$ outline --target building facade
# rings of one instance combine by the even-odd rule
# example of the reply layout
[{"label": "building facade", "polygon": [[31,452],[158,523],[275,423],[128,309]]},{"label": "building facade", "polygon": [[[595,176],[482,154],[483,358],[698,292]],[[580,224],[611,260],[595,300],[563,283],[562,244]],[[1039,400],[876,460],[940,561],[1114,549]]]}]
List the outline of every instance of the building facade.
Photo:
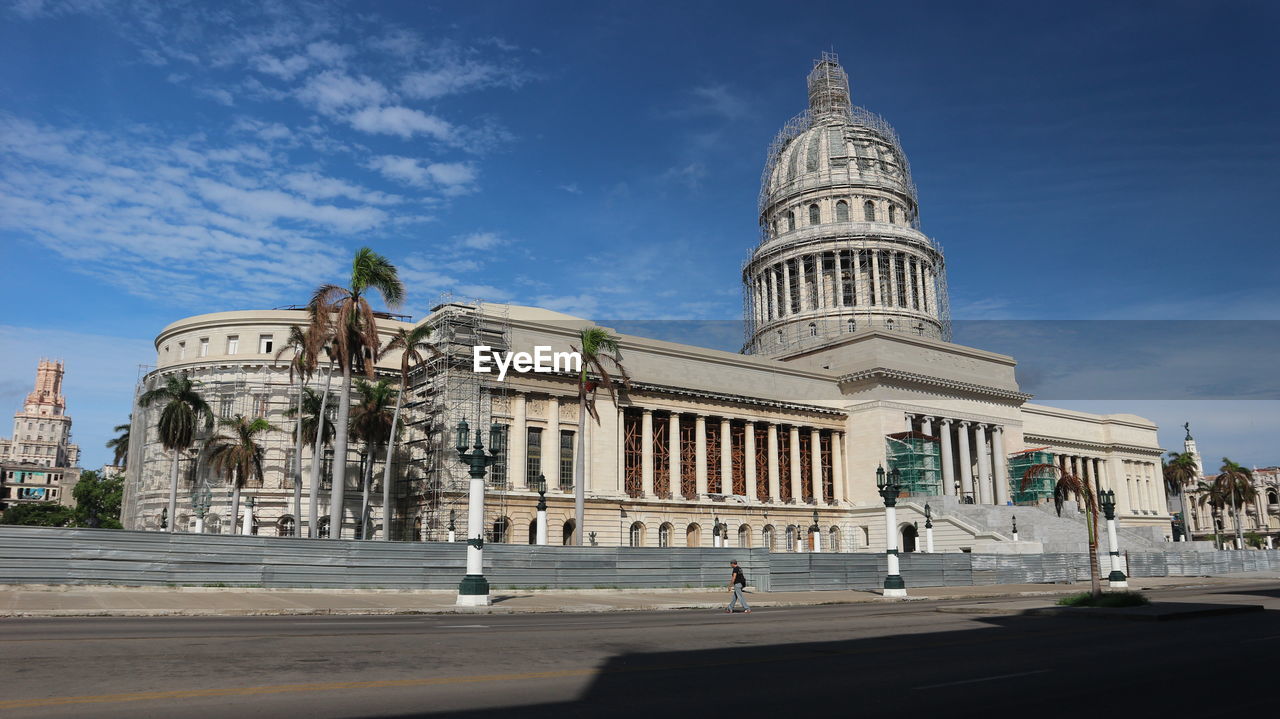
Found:
[{"label": "building facade", "polygon": [[14,414],[12,437],[0,438],[0,470],[3,486],[0,490],[0,504],[7,506],[24,502],[58,502],[72,506],[71,489],[79,479],[79,447],[71,441],[72,418],[66,414],[66,402],[61,390],[65,369],[61,361],[39,360],[34,387],[27,396],[21,409]]},{"label": "building facade", "polygon": [[[389,533],[383,527],[380,501],[371,501],[375,539],[436,540],[465,533],[465,470],[453,449],[453,427],[464,418],[474,427],[496,427],[505,445],[490,475],[484,530],[491,541],[531,542],[538,490],[545,489],[553,544],[573,533],[573,468],[580,433],[586,433],[586,542],[606,545],[667,546],[766,546],[779,551],[868,551],[884,547],[883,504],[876,487],[877,468],[897,469],[903,479],[899,540],[914,540],[929,502],[938,550],[975,550],[1013,541],[1000,509],[1048,502],[1043,476],[1024,484],[1027,468],[1051,464],[1116,493],[1121,525],[1158,542],[1170,536],[1155,424],[1134,415],[1094,415],[1033,404],[1017,383],[1015,358],[951,343],[942,247],[919,231],[917,196],[902,148],[888,123],[850,103],[847,79],[834,56],[823,56],[808,78],[810,109],[789,124],[771,149],[761,188],[761,238],[744,269],[747,333],[742,354],[623,334],[619,340],[631,384],[597,391],[599,421],[580,422],[575,374],[550,372],[474,373],[471,363],[475,345],[515,351],[569,351],[588,320],[538,308],[478,303],[443,303],[425,318],[439,353],[414,373],[395,456]],[[218,412],[263,415],[282,430],[266,439],[266,478],[244,492],[255,499],[250,526],[263,534],[288,533],[312,520],[298,516],[295,477],[293,420],[285,415],[300,391],[274,353],[292,326],[306,322],[301,310],[216,313],[179,320],[159,333],[157,366],[139,384],[140,393],[171,373],[187,372],[200,381]],[[156,410],[135,406],[125,503],[126,527],[155,529],[167,497],[169,457],[155,439]],[[197,450],[184,458],[182,497],[202,481],[220,488],[206,528],[228,531],[226,491]],[[350,448],[342,536],[354,536],[364,512],[361,447]],[[383,457],[374,455],[371,497],[380,498]],[[331,455],[304,450],[303,466],[319,461],[330,476]],[[376,367],[389,378],[398,374],[399,357],[387,356]],[[402,323],[389,317],[378,324],[384,338]],[[190,510],[180,510],[178,527],[190,526]],[[310,386],[324,386],[323,371]]]}]

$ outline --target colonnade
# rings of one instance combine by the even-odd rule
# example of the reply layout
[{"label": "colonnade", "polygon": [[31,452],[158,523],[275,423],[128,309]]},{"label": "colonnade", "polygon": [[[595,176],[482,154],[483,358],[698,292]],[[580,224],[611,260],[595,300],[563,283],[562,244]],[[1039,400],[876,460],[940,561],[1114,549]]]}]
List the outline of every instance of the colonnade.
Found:
[{"label": "colonnade", "polygon": [[1010,501],[1010,492],[1007,459],[1004,443],[1004,427],[998,424],[968,421],[938,416],[908,414],[906,418],[906,429],[939,439],[942,493],[948,496],[960,496],[966,503],[1003,505]]},{"label": "colonnade", "polygon": [[899,250],[869,248],[865,249],[840,249],[797,255],[758,269],[750,284],[757,326],[773,320],[811,311],[857,307],[865,308],[878,307],[903,308],[929,313],[937,312],[934,306],[935,270],[930,263],[912,253]]},{"label": "colonnade", "polygon": [[733,495],[752,501],[775,503],[836,504],[844,502],[844,433],[839,430],[734,417],[626,407],[621,416],[624,489],[632,498],[676,498],[697,499],[713,495]]}]

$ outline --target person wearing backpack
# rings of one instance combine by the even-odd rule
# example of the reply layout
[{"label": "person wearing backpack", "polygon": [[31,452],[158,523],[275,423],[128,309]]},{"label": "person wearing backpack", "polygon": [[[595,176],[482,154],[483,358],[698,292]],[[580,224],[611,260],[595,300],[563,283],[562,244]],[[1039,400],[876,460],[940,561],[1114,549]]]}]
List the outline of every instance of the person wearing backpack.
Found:
[{"label": "person wearing backpack", "polygon": [[732,593],[731,601],[726,609],[726,613],[733,613],[735,603],[740,602],[744,610],[744,614],[752,612],[743,595],[743,590],[747,583],[745,575],[736,561],[730,561],[732,572],[729,586]]}]

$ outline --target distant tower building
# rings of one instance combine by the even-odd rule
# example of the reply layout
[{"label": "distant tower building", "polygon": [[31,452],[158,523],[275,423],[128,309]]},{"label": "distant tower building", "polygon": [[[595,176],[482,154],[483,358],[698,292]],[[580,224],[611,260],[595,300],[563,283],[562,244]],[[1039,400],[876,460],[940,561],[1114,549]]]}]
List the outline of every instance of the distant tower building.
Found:
[{"label": "distant tower building", "polygon": [[13,433],[2,456],[7,463],[48,467],[75,467],[79,460],[79,447],[71,442],[72,419],[65,414],[66,404],[62,392],[64,366],[61,361],[41,360],[38,365],[34,390],[27,396],[22,410],[14,414]]},{"label": "distant tower building", "polygon": [[851,104],[848,78],[834,53],[823,53],[808,77],[809,108],[786,124],[768,151],[759,201],[760,240],[743,270],[747,331],[744,352],[782,357],[827,342],[845,334],[870,329],[897,331],[937,339],[950,340],[949,312],[942,247],[920,232],[917,194],[906,158],[894,130],[879,116]]},{"label": "distant tower building", "polygon": [[1190,432],[1189,426],[1189,422],[1183,425],[1186,432],[1183,452],[1192,455],[1195,461],[1196,467],[1196,473],[1202,478],[1205,474],[1204,466],[1195,441]]}]

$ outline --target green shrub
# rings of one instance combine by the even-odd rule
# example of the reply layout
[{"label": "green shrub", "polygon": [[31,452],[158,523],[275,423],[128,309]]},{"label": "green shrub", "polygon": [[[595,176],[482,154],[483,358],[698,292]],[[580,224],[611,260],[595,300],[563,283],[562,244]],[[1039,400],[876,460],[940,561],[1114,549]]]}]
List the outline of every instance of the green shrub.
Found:
[{"label": "green shrub", "polygon": [[1059,606],[1117,608],[1149,605],[1150,601],[1146,596],[1138,592],[1123,591],[1125,592],[1105,592],[1095,600],[1089,592],[1085,592],[1062,597],[1055,603]]}]

